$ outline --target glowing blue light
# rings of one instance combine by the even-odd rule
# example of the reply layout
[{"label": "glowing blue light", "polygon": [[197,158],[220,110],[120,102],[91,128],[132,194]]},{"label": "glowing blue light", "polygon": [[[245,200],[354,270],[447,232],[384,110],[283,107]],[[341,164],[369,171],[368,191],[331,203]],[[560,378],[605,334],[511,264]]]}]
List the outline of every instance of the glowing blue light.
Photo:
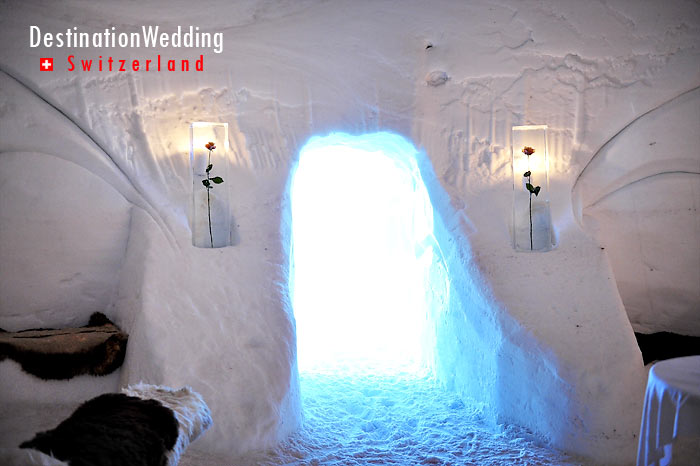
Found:
[{"label": "glowing blue light", "polygon": [[292,181],[293,263],[291,283],[297,328],[298,359],[300,370],[315,370],[340,367],[376,370],[384,372],[416,370],[422,365],[422,349],[431,299],[426,298],[432,291],[429,282],[436,246],[433,236],[433,211],[415,159],[416,149],[398,135],[379,133],[358,136],[336,133],[325,137],[315,137],[304,146]]}]

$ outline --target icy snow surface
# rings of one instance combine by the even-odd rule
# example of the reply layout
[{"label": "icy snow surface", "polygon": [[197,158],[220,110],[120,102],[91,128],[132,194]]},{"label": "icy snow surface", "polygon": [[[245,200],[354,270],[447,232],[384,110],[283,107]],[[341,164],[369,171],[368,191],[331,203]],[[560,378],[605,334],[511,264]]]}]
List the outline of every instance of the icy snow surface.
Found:
[{"label": "icy snow surface", "polygon": [[[341,465],[346,466],[376,464],[399,465],[425,464],[430,465],[578,465],[582,463],[559,452],[534,443],[525,432],[512,427],[499,426],[492,430],[482,421],[479,412],[467,406],[455,395],[442,389],[431,378],[413,374],[390,375],[364,374],[349,374],[338,372],[307,372],[300,375],[305,420],[301,431],[274,451],[265,454],[251,455],[224,463],[241,466],[306,465]],[[221,465],[223,460],[212,457],[197,451],[189,451],[181,462],[181,466],[198,466]]]},{"label": "icy snow surface", "polygon": [[[585,464],[559,452],[534,443],[526,432],[510,427],[489,428],[482,420],[479,412],[467,406],[455,395],[438,386],[428,377],[411,374],[396,375],[350,374],[339,372],[307,372],[302,374],[302,395],[305,419],[301,431],[273,451],[249,455],[241,458],[224,458],[197,450],[197,442],[181,457],[180,466],[214,466],[341,465],[345,466],[374,464],[401,465],[423,464],[432,465],[546,465],[569,466]],[[12,403],[4,405],[0,411],[0,448],[13,448],[19,443],[32,437],[36,432],[53,428],[76,408],[80,402],[61,403]]]}]

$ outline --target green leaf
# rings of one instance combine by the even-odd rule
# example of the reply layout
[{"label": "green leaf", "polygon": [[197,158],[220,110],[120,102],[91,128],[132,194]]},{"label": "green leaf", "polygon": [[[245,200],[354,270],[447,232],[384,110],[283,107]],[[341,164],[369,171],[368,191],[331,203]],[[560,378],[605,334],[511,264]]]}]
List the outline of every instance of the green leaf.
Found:
[{"label": "green leaf", "polygon": [[541,188],[542,187],[538,186],[534,188],[534,191],[533,191],[536,196],[539,194]]},{"label": "green leaf", "polygon": [[530,177],[531,175],[531,171],[527,170],[529,171],[527,171],[522,175],[525,177]]},{"label": "green leaf", "polygon": [[534,188],[532,184],[530,183],[526,183],[526,188],[529,192],[534,193]]},{"label": "green leaf", "polygon": [[216,177],[211,178],[211,182],[212,181],[216,184],[220,184],[224,182],[223,178],[222,178],[218,176]]},{"label": "green leaf", "polygon": [[211,170],[213,166],[213,164],[209,164],[206,169],[206,173],[209,173]]},{"label": "green leaf", "polygon": [[208,180],[202,180],[202,184],[206,187],[209,188],[210,186],[210,181]]}]

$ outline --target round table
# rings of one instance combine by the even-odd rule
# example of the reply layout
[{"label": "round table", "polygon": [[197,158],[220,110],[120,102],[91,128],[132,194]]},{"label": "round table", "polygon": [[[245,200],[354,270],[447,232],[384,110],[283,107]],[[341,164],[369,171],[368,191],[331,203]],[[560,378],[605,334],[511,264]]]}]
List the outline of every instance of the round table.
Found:
[{"label": "round table", "polygon": [[638,447],[637,466],[662,466],[683,464],[700,465],[700,356],[691,356],[660,361],[650,368],[646,392]]}]

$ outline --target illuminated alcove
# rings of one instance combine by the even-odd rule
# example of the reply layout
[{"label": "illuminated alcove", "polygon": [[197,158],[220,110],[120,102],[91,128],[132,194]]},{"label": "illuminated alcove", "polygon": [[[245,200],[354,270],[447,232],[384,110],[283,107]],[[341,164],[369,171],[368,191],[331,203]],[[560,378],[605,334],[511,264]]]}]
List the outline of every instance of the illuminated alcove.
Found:
[{"label": "illuminated alcove", "polygon": [[416,148],[401,137],[390,133],[381,132],[356,136],[340,133],[313,138],[303,147],[291,185],[293,256],[290,283],[297,326],[298,359],[300,371],[335,370],[386,373],[424,373],[430,368],[432,345],[427,323],[431,308],[445,302],[448,291],[447,278],[439,248],[433,234],[433,210],[415,158]]}]

